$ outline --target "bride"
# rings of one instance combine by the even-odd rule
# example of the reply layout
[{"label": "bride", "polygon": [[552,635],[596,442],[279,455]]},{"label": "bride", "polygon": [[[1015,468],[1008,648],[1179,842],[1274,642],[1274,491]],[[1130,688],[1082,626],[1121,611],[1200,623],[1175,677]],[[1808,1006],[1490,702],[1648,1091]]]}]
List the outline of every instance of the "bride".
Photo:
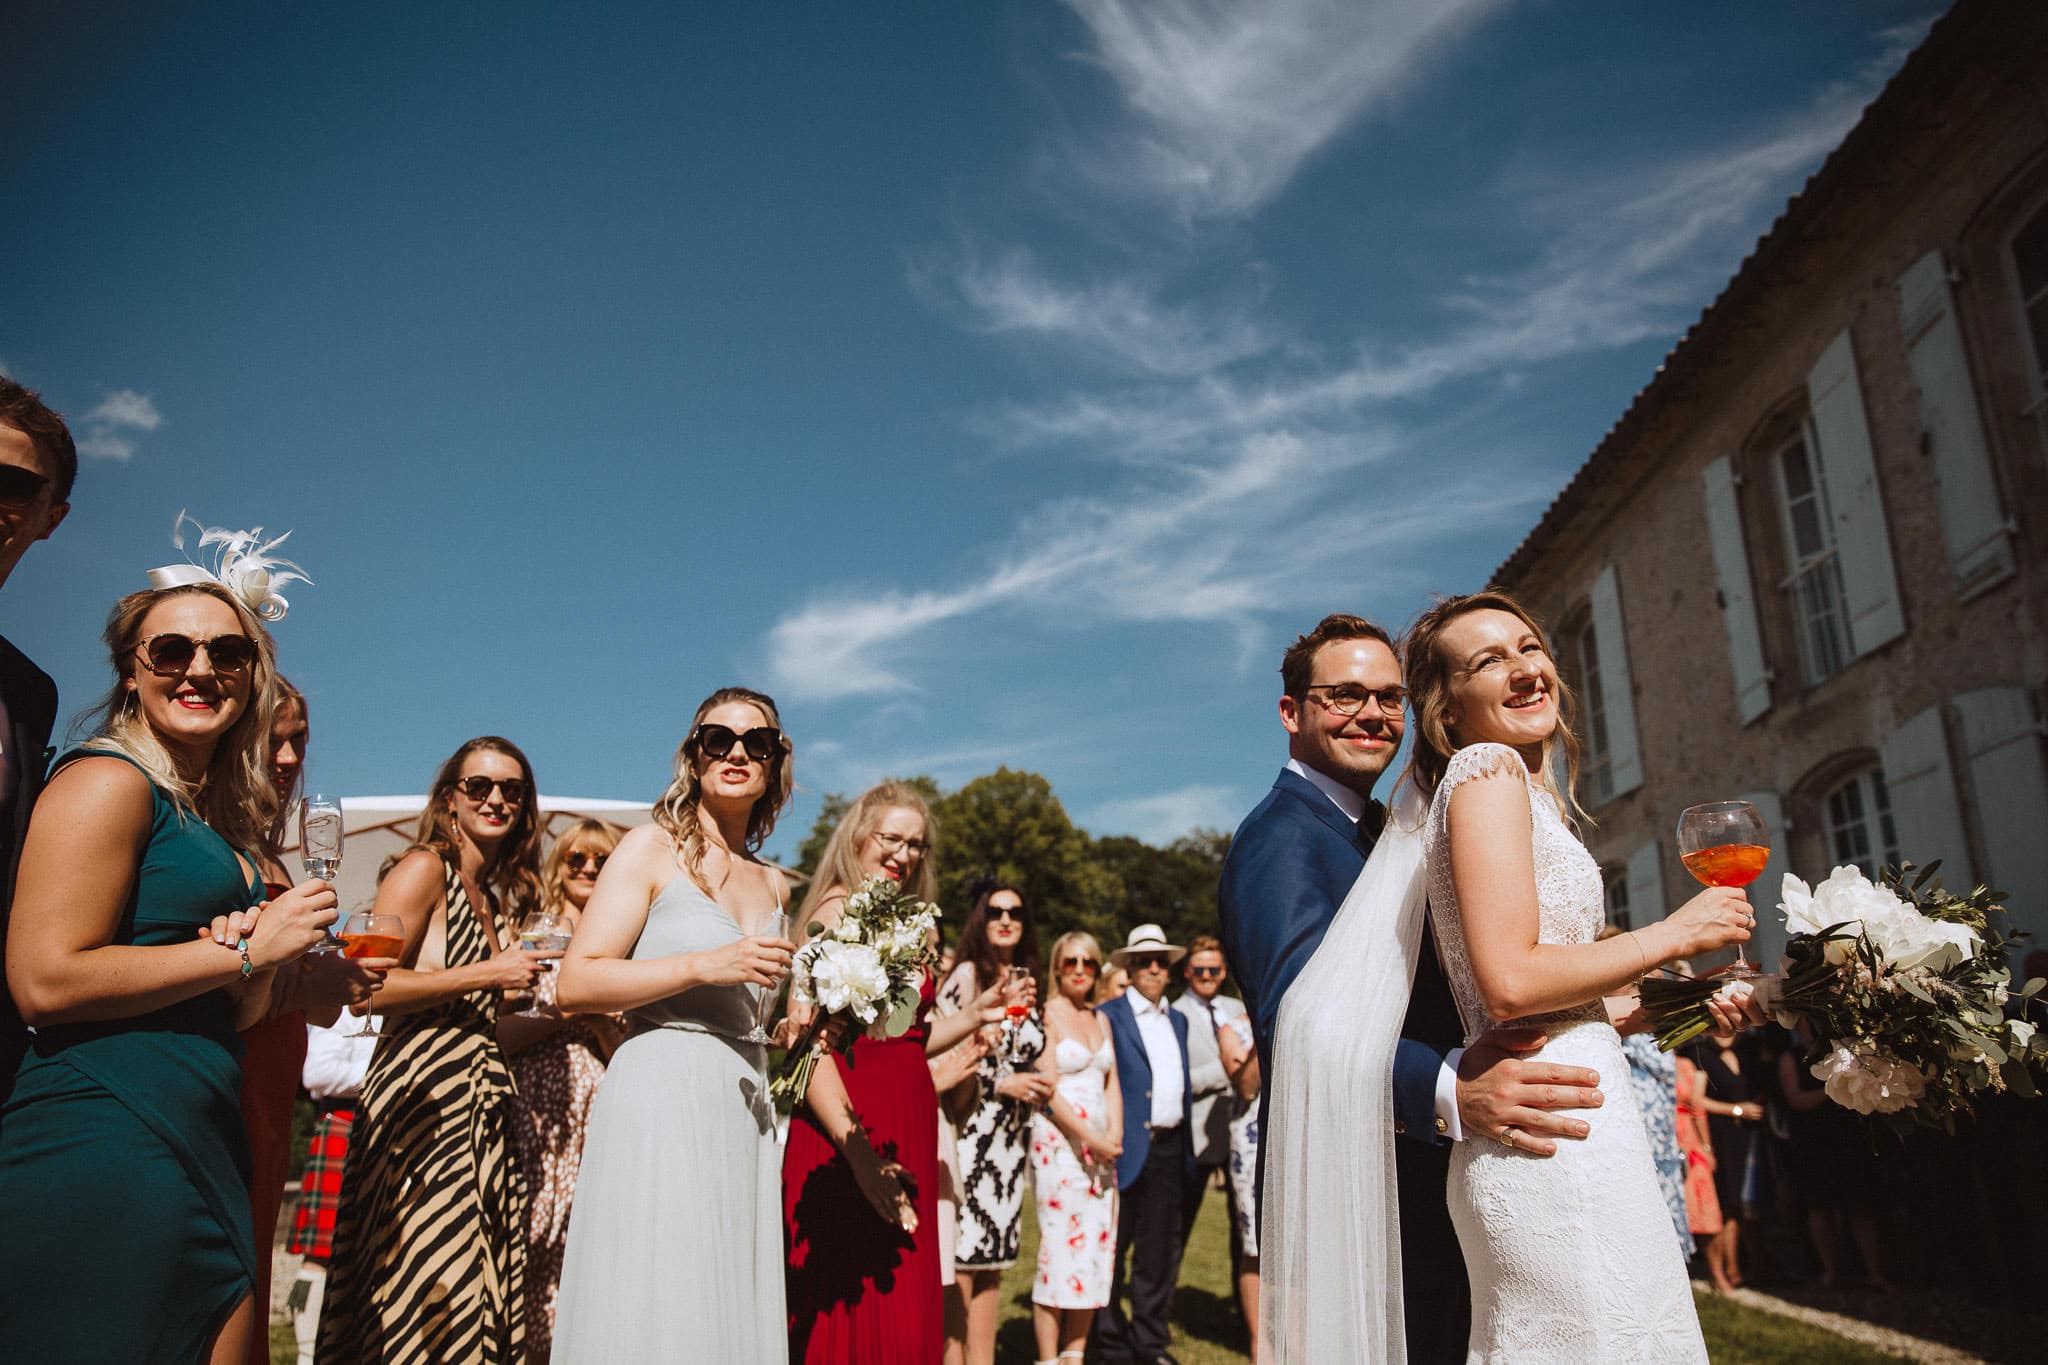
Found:
[{"label": "bride", "polygon": [[1525,1154],[1517,1127],[1469,1135],[1453,1151],[1446,1194],[1471,1281],[1470,1361],[1706,1361],[1683,1258],[1659,1190],[1642,1119],[1625,1081],[1626,1062],[1602,1001],[1661,963],[1747,940],[1754,918],[1741,890],[1709,888],[1662,922],[1595,943],[1604,918],[1601,872],[1567,821],[1576,742],[1569,727],[1573,698],[1560,682],[1542,629],[1511,597],[1491,592],[1447,599],[1418,620],[1404,647],[1418,742],[1389,826],[1318,951],[1286,996],[1277,1027],[1261,1242],[1265,1277],[1261,1359],[1280,1363],[1405,1359],[1391,1108],[1387,1077],[1419,948],[1424,900],[1469,1042],[1498,1021],[1539,1026],[1547,1035],[1541,1059],[1593,1068],[1608,1080],[1603,1107],[1582,1111],[1591,1133],[1542,1160]]}]

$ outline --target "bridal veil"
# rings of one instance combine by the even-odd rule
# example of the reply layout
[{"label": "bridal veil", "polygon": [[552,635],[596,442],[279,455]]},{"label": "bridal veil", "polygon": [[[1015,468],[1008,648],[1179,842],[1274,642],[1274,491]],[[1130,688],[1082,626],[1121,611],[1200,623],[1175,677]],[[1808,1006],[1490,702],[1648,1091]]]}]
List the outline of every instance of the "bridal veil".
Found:
[{"label": "bridal veil", "polygon": [[1391,1076],[1417,964],[1426,897],[1423,826],[1428,806],[1410,784],[1403,784],[1385,829],[1320,946],[1282,1001],[1273,1047],[1264,1132],[1265,1185],[1261,1206],[1261,1360],[1276,1365],[1324,1365],[1337,1361],[1400,1361],[1405,1355]]}]

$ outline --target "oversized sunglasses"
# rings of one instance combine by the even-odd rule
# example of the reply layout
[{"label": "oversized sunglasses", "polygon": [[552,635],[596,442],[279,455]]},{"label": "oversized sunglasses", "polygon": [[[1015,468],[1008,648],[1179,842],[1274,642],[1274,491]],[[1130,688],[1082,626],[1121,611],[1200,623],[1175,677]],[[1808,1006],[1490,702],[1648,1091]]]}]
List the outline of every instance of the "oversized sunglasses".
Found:
[{"label": "oversized sunglasses", "polygon": [[1063,958],[1056,964],[1059,971],[1064,972],[1072,970],[1085,970],[1089,972],[1100,972],[1100,963],[1091,959],[1076,956]]},{"label": "oversized sunglasses", "polygon": [[587,868],[594,872],[601,871],[608,858],[608,854],[577,851],[568,854],[565,859],[565,865],[571,874],[580,874]]},{"label": "oversized sunglasses", "polygon": [[985,918],[989,920],[1008,919],[1021,924],[1026,921],[1026,912],[1022,905],[1014,906],[990,904],[985,909]]},{"label": "oversized sunglasses", "polygon": [[720,724],[703,723],[693,732],[692,741],[700,757],[717,759],[728,758],[736,742],[742,746],[748,758],[765,764],[782,751],[783,734],[774,727],[754,727],[742,733]]},{"label": "oversized sunglasses", "polygon": [[1150,967],[1165,968],[1169,965],[1166,956],[1158,954],[1143,954],[1126,957],[1127,970],[1134,971]]},{"label": "oversized sunglasses", "polygon": [[229,634],[199,640],[180,633],[160,633],[144,638],[136,650],[145,668],[159,676],[175,676],[188,671],[201,649],[207,654],[211,667],[217,672],[238,673],[249,668],[257,656],[256,642],[245,634]]},{"label": "oversized sunglasses", "polygon": [[455,788],[472,802],[480,804],[486,800],[494,787],[500,791],[506,805],[522,805],[529,794],[529,783],[522,778],[496,779],[482,775],[474,775],[455,782]]},{"label": "oversized sunglasses", "polygon": [[12,507],[26,507],[34,503],[51,482],[46,476],[18,465],[0,465],[0,504]]}]

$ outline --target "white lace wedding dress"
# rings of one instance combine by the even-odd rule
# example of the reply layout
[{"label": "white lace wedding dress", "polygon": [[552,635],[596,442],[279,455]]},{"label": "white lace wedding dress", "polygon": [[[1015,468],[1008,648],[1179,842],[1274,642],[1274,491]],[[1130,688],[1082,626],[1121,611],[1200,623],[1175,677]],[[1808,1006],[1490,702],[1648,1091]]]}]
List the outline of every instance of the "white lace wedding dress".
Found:
[{"label": "white lace wedding dress", "polygon": [[[1584,1006],[1516,1022],[1540,1025],[1550,1034],[1540,1059],[1597,1070],[1605,1102],[1599,1109],[1576,1111],[1592,1128],[1585,1141],[1559,1141],[1556,1156],[1538,1160],[1479,1134],[1455,1145],[1446,1192],[1472,1285],[1470,1362],[1705,1362],[1707,1357],[1683,1259],[1658,1184],[1644,1124],[1632,1094],[1624,1052],[1600,1002]],[[1431,804],[1425,833],[1429,908],[1441,960],[1459,1008],[1468,1043],[1492,1024],[1479,999],[1449,864],[1448,811],[1452,791],[1474,776],[1512,770],[1529,790],[1541,943],[1589,944],[1603,926],[1603,887],[1598,865],[1563,820],[1553,797],[1533,781],[1513,748],[1481,743],[1455,753]]]}]

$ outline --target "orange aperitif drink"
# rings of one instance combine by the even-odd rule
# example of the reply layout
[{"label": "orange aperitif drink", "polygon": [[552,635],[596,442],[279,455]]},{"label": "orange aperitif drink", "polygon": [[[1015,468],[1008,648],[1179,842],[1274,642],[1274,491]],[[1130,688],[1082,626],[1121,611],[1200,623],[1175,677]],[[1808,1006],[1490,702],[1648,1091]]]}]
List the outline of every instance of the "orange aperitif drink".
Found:
[{"label": "orange aperitif drink", "polygon": [[350,959],[371,958],[397,958],[401,956],[405,939],[401,936],[378,934],[346,934],[341,937],[345,957]]},{"label": "orange aperitif drink", "polygon": [[1755,881],[1762,873],[1770,857],[1770,848],[1748,843],[1727,843],[1713,846],[1682,854],[1682,863],[1695,879],[1708,886],[1745,886]]}]

